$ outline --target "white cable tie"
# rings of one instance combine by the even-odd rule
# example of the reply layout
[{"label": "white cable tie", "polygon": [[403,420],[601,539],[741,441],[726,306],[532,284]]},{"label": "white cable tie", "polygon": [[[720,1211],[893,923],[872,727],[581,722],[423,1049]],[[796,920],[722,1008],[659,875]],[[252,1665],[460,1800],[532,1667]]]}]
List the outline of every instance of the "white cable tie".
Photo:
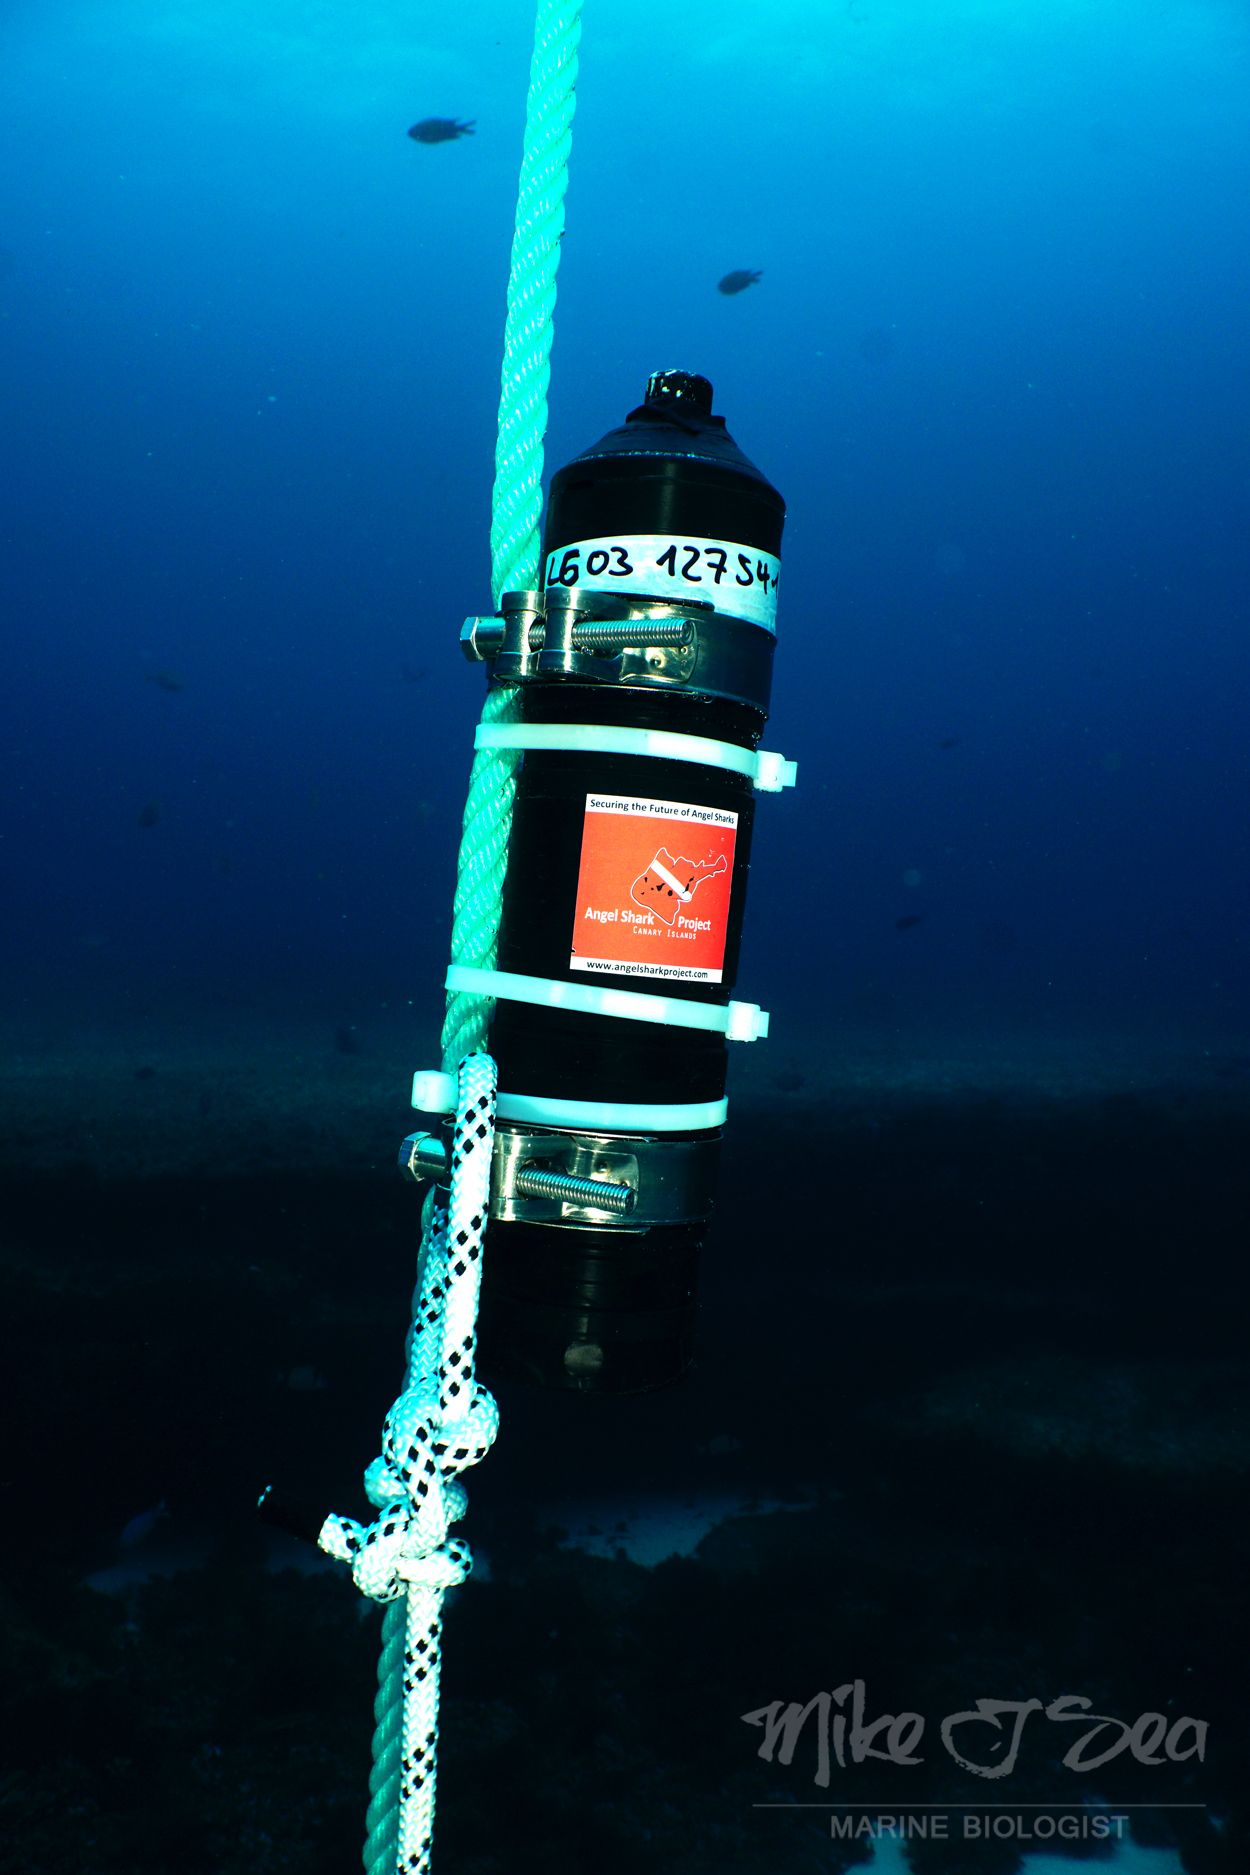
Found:
[{"label": "white cable tie", "polygon": [[[726,1122],[728,1099],[688,1103],[646,1103],[576,1100],[499,1091],[497,1109],[499,1119],[579,1131],[649,1133],[709,1131],[720,1128]],[[454,1109],[457,1085],[451,1076],[428,1070],[414,1073],[411,1104],[418,1112],[448,1116]]]},{"label": "white cable tie", "polygon": [[456,1076],[434,1070],[424,1070],[414,1073],[412,1086],[411,1105],[417,1111],[428,1113],[449,1114],[456,1104]]},{"label": "white cable tie", "polygon": [[739,774],[749,778],[758,791],[776,792],[796,784],[797,764],[774,751],[752,750],[731,742],[670,731],[591,724],[533,724],[478,724],[475,734],[475,747],[556,752],[596,752],[604,754],[632,755],[688,762]]},{"label": "white cable tie", "polygon": [[754,784],[758,791],[777,792],[796,785],[797,762],[785,758],[775,751],[759,750],[756,755],[757,769]]},{"label": "white cable tie", "polygon": [[583,1013],[650,1022],[722,1034],[729,1040],[752,1041],[768,1035],[768,1013],[753,1003],[731,1001],[724,1005],[692,1002],[661,995],[556,980],[453,964],[448,967],[444,984],[448,991],[480,995]]},{"label": "white cable tie", "polygon": [[731,1001],[727,1006],[728,1021],[726,1025],[725,1034],[728,1041],[753,1041],[767,1038],[769,1030],[769,1012],[762,1010],[758,1005]]}]

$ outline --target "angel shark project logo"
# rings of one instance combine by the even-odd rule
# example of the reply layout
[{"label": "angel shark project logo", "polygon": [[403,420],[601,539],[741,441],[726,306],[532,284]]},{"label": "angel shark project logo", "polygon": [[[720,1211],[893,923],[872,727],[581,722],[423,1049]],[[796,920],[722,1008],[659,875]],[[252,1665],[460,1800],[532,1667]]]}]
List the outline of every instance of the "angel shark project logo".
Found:
[{"label": "angel shark project logo", "polygon": [[698,887],[710,878],[718,877],[727,871],[727,860],[722,852],[709,861],[700,863],[683,856],[674,857],[665,846],[660,846],[646,868],[631,882],[631,898],[635,904],[659,918],[666,926],[673,927],[679,920],[695,929],[711,930],[710,919],[695,923],[685,916],[684,908],[690,904]]},{"label": "angel shark project logo", "polygon": [[587,795],[585,805],[575,916],[570,949],[570,969],[708,983],[721,983],[727,943],[739,820],[735,811],[651,797]]}]

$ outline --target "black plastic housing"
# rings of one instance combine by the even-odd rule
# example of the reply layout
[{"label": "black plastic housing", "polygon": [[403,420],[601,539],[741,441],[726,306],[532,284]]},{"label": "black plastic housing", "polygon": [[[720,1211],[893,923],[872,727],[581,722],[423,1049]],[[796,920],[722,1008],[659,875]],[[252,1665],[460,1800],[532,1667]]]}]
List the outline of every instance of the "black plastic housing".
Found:
[{"label": "black plastic housing", "polygon": [[[518,776],[498,953],[501,971],[723,1004],[732,996],[738,964],[754,813],[751,781],[718,768],[641,756],[529,751]],[[566,1389],[622,1392],[662,1386],[677,1378],[692,1358],[698,1259],[708,1219],[639,1231],[521,1222],[493,1223],[482,1298],[482,1354],[486,1370]],[[710,984],[569,969],[586,796],[591,792],[669,799],[734,810],[738,821],[722,980]],[[552,478],[544,537],[544,566],[572,543],[620,534],[728,541],[777,557],[784,519],[784,501],[711,412],[711,385],[693,374],[664,373],[651,380],[647,401]],[[724,1095],[728,1046],[721,1035],[656,1024],[498,1001],[488,1041],[505,1090],[569,1100],[659,1103],[715,1101]],[[524,722],[593,723],[664,729],[757,747],[768,708],[672,690],[554,678],[522,685],[521,714]],[[730,611],[733,591],[710,598]]]}]

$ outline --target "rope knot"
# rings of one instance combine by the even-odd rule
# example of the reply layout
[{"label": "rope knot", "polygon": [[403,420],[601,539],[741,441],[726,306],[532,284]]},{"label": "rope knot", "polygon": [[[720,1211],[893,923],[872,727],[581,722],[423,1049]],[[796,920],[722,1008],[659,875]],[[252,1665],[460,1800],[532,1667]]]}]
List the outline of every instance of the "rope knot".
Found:
[{"label": "rope knot", "polygon": [[396,1599],[408,1584],[433,1588],[461,1583],[471,1571],[471,1551],[461,1539],[448,1540],[449,1527],[465,1515],[469,1495],[455,1475],[484,1456],[496,1437],[500,1416],[493,1396],[476,1382],[465,1388],[453,1414],[443,1413],[437,1381],[428,1380],[406,1390],[393,1405],[384,1424],[382,1455],[371,1463],[365,1474],[366,1493],[381,1514],[368,1527],[337,1515],[327,1519],[321,1534],[321,1548],[349,1565],[359,1590],[380,1603]]}]

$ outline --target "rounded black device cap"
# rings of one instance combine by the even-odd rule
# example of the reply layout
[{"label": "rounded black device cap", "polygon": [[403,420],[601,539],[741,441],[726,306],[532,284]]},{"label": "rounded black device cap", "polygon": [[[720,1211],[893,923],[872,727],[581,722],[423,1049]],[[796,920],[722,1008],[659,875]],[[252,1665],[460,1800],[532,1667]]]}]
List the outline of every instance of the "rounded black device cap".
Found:
[{"label": "rounded black device cap", "polygon": [[677,370],[654,373],[648,380],[645,401],[648,405],[678,406],[693,416],[711,417],[713,401],[713,388],[709,380],[700,375]]},{"label": "rounded black device cap", "polygon": [[[725,418],[712,414],[713,387],[708,379],[689,372],[667,371],[651,375],[644,402],[629,412],[623,422],[558,470],[552,478],[544,536],[544,554],[578,537],[583,518],[562,513],[571,483],[584,492],[590,485],[586,465],[613,461],[615,471],[631,479],[647,472],[641,458],[664,458],[667,463],[700,461],[717,465],[760,485],[760,494],[774,513],[764,531],[734,535],[747,544],[778,552],[785,503],[760,470],[744,455],[726,428]],[[631,519],[587,516],[582,538],[633,525]],[[652,516],[649,525],[640,520],[636,532],[693,525],[692,520]],[[712,537],[721,538],[725,526],[709,525],[705,531]]]}]

